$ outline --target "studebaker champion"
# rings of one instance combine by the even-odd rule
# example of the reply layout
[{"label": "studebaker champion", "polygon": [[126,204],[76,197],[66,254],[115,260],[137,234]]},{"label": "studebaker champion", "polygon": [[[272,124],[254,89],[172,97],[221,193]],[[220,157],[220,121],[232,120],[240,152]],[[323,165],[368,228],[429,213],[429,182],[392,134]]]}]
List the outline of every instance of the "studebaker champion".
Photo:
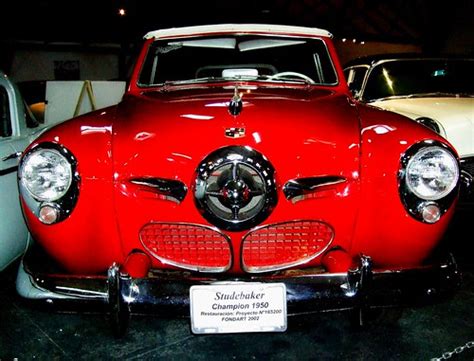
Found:
[{"label": "studebaker champion", "polygon": [[433,131],[402,116],[368,107],[352,99],[329,32],[320,29],[288,26],[240,24],[187,27],[158,30],[147,34],[123,100],[116,106],[81,116],[54,127],[30,145],[20,161],[19,182],[22,204],[28,226],[38,246],[27,253],[18,272],[17,289],[26,298],[62,307],[75,306],[95,307],[111,313],[118,334],[124,331],[132,312],[173,313],[190,316],[193,333],[284,331],[289,313],[351,309],[362,324],[372,309],[434,298],[457,287],[459,273],[452,258],[435,259],[432,255],[451,219],[459,190],[459,158],[450,143]]}]

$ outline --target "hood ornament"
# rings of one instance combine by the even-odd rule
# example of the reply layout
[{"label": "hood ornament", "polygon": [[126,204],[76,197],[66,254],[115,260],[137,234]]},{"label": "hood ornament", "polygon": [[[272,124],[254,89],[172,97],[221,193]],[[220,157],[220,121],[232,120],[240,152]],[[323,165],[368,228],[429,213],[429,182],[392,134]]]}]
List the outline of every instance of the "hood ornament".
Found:
[{"label": "hood ornament", "polygon": [[240,114],[242,110],[243,106],[242,99],[242,94],[238,92],[238,87],[235,87],[234,91],[234,95],[229,103],[229,111],[231,115],[236,116]]}]

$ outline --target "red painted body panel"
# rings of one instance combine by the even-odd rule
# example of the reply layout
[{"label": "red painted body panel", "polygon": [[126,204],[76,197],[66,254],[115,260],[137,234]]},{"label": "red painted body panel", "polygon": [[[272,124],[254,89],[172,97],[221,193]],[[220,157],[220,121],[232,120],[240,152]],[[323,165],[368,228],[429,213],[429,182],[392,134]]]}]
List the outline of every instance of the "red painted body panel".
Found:
[{"label": "red painted body panel", "polygon": [[89,114],[55,127],[41,136],[30,148],[36,144],[44,141],[53,142],[65,145],[75,156],[78,160],[78,171],[81,177],[78,203],[69,217],[60,223],[50,226],[43,225],[23,202],[23,207],[28,226],[34,238],[60,263],[71,272],[82,273],[103,272],[105,263],[110,265],[113,261],[123,262],[123,253],[118,234],[114,205],[113,168],[111,149],[112,120],[115,112],[114,107]]},{"label": "red painted body panel", "polygon": [[[77,159],[81,182],[77,206],[66,220],[52,226],[42,225],[24,204],[25,216],[34,238],[69,271],[83,274],[105,271],[114,261],[123,264],[129,253],[136,249],[144,250],[138,236],[140,229],[149,222],[184,222],[211,226],[196,209],[193,197],[193,184],[196,167],[202,159],[215,150],[228,145],[250,146],[267,157],[275,169],[278,187],[278,204],[262,225],[295,220],[320,220],[330,225],[335,233],[330,249],[339,248],[348,252],[350,257],[357,257],[361,252],[372,257],[376,266],[397,268],[421,263],[443,235],[452,214],[452,208],[437,224],[424,224],[411,217],[400,202],[397,177],[401,155],[415,142],[425,139],[434,139],[448,143],[422,126],[400,116],[354,103],[349,99],[345,81],[334,87],[324,87],[295,85],[277,88],[257,83],[232,83],[204,85],[166,91],[145,91],[136,86],[139,66],[134,71],[128,92],[119,106],[83,116],[53,128],[38,139],[33,145],[46,141],[63,144]],[[343,176],[346,182],[325,189],[313,198],[293,203],[285,198],[281,187],[290,179],[326,175]],[[131,177],[155,177],[179,180],[188,186],[188,194],[181,204],[165,200],[130,183]],[[232,273],[241,273],[240,243],[247,231],[223,232],[230,237],[234,253]],[[243,112],[236,117],[229,114],[228,105],[237,84],[243,93]],[[244,138],[232,139],[225,137],[225,128],[244,127],[247,133]],[[328,48],[335,62],[339,79],[344,79],[332,43],[328,40]],[[321,265],[323,254],[303,266],[307,267]],[[173,268],[153,258],[153,267]],[[146,51],[146,45],[138,61],[139,65]]]},{"label": "red painted body panel", "polygon": [[427,139],[434,139],[441,140],[425,127],[415,123],[407,124],[406,119],[389,112],[382,112],[370,107],[359,105],[361,120],[361,197],[364,201],[360,205],[360,209],[351,254],[365,253],[370,254],[376,264],[395,267],[409,266],[417,265],[427,257],[444,233],[453,213],[454,204],[437,224],[427,224],[417,221],[407,213],[400,200],[398,190],[398,172],[401,156],[412,144]]},{"label": "red painted body panel", "polygon": [[[192,188],[196,167],[201,160],[214,150],[229,145],[250,146],[265,155],[277,171],[277,179],[280,187],[290,179],[320,175],[341,175],[348,179],[347,183],[321,194],[319,199],[294,204],[286,200],[280,188],[279,197],[280,201],[266,223],[272,223],[296,219],[325,219],[338,230],[334,242],[341,242],[344,248],[349,247],[357,205],[359,137],[359,126],[355,109],[349,105],[346,97],[325,91],[300,89],[278,90],[260,89],[244,95],[244,109],[238,118],[230,115],[225,104],[232,95],[233,89],[219,89],[189,90],[162,95],[155,93],[145,94],[143,98],[129,97],[119,107],[119,116],[114,125],[113,151],[117,181],[117,193],[116,204],[118,217],[121,221],[119,227],[126,253],[141,246],[136,236],[139,229],[149,221],[184,222],[210,225],[195,208],[192,193],[179,205],[168,201],[162,201],[134,193],[127,180],[133,177],[150,176],[180,180]],[[225,138],[225,127],[245,127],[246,137],[239,139]],[[232,240],[234,250],[240,250],[240,242],[245,232],[227,232]],[[235,251],[234,270],[238,271],[240,264],[239,253]],[[346,211],[346,218],[340,218],[339,212],[343,207]]]}]

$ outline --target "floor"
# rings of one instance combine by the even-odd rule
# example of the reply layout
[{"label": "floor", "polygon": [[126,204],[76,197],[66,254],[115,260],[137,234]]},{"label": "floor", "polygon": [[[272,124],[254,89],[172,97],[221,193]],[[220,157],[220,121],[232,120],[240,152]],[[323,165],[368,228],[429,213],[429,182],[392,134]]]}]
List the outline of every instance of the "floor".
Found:
[{"label": "floor", "polygon": [[[474,270],[472,230],[468,230],[474,214],[470,212],[456,216],[445,238],[446,243],[456,256],[464,276],[461,290],[451,299],[435,305],[406,309],[398,323],[391,326],[376,326],[362,330],[352,328],[346,313],[336,313],[290,318],[287,333],[237,334],[231,335],[197,336],[191,334],[188,320],[138,316],[133,317],[128,335],[121,339],[114,338],[109,328],[106,316],[94,314],[50,314],[43,310],[36,310],[23,304],[16,296],[14,282],[17,264],[13,265],[0,275],[0,360],[68,360],[114,359],[127,360],[347,360],[429,360],[474,340]],[[474,360],[474,347],[450,358],[454,360]]]}]

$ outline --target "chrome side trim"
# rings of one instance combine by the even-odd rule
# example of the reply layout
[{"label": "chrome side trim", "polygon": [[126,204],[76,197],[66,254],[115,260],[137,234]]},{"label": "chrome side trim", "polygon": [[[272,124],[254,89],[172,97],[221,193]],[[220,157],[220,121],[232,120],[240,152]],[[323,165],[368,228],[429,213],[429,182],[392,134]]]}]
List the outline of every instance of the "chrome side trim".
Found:
[{"label": "chrome side trim", "polygon": [[295,202],[299,200],[294,198],[303,196],[312,193],[317,192],[320,188],[332,185],[334,185],[346,182],[346,178],[339,176],[327,176],[321,176],[302,178],[292,179],[287,182],[283,187],[283,191],[287,199]]},{"label": "chrome side trim", "polygon": [[2,176],[10,174],[16,172],[18,170],[18,166],[14,166],[14,167],[7,168],[2,170],[0,170],[0,176]]},{"label": "chrome side trim", "polygon": [[16,152],[14,153],[13,153],[3,158],[2,157],[2,161],[5,161],[18,158],[22,155],[22,152]]},{"label": "chrome side trim", "polygon": [[162,178],[148,177],[141,178],[134,178],[130,180],[130,183],[137,185],[148,187],[152,190],[165,196],[166,199],[173,201],[177,203],[181,203],[184,199],[187,193],[188,188],[183,182],[176,180],[166,179]]}]

